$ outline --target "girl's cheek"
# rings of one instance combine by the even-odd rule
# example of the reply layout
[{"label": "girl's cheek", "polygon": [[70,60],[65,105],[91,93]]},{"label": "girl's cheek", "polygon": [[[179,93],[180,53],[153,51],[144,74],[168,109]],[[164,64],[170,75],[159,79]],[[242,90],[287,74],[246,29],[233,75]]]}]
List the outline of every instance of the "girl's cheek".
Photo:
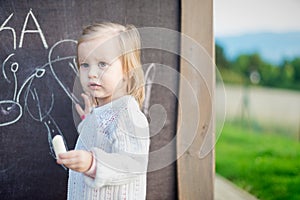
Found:
[{"label": "girl's cheek", "polygon": [[88,71],[88,68],[80,67],[79,70],[80,71],[84,72]]},{"label": "girl's cheek", "polygon": [[83,77],[81,78],[88,76],[89,70],[86,68],[80,68],[79,75],[79,77]]},{"label": "girl's cheek", "polygon": [[82,71],[80,71],[79,76],[80,83],[83,85],[87,82],[88,76],[86,72]]}]

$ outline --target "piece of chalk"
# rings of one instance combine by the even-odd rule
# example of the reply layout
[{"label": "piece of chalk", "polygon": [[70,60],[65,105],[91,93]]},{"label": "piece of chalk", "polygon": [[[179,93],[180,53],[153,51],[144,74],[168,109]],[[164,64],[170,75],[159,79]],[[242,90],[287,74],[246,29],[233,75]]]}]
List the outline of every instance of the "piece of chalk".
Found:
[{"label": "piece of chalk", "polygon": [[65,153],[66,151],[65,145],[63,139],[61,135],[57,135],[53,138],[52,142],[55,154],[56,154],[56,159],[57,159],[59,154],[61,153]]}]

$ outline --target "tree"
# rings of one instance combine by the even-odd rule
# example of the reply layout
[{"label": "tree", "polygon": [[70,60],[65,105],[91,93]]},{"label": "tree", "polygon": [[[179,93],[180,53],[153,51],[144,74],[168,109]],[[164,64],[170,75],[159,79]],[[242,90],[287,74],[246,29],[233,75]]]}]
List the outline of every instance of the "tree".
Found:
[{"label": "tree", "polygon": [[216,64],[218,68],[228,68],[230,67],[230,63],[226,57],[224,51],[223,47],[219,46],[221,45],[216,44],[215,47],[215,48]]},{"label": "tree", "polygon": [[300,82],[300,59],[299,57],[294,59],[293,59],[291,63],[292,67],[293,65],[294,71],[294,78],[296,82]]},{"label": "tree", "polygon": [[[222,75],[225,82],[243,84],[257,84],[265,86],[274,87],[286,88],[293,89],[300,89],[300,57],[296,58],[292,60],[285,60],[280,66],[276,66],[263,60],[258,53],[250,54],[242,54],[232,61],[231,61],[226,58],[224,49],[220,45],[216,44],[216,63],[220,70]],[[250,80],[250,75],[252,78],[252,83]]]}]

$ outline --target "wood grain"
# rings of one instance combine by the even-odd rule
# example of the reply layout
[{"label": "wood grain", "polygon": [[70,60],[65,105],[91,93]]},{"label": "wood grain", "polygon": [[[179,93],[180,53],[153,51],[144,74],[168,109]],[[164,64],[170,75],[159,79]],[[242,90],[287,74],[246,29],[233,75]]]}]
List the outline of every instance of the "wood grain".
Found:
[{"label": "wood grain", "polygon": [[[180,72],[182,76],[180,80],[177,134],[178,139],[177,144],[177,153],[180,157],[177,162],[178,188],[178,198],[182,200],[186,199],[191,200],[212,200],[214,197],[214,153],[214,118],[213,99],[215,83],[214,62],[213,14],[213,0],[183,0],[181,7],[181,30],[183,34],[192,38],[193,42],[183,39],[181,43],[182,58],[180,64]],[[188,59],[195,60],[197,64],[192,66]],[[199,112],[198,118],[193,117],[195,112]],[[199,51],[199,45],[205,49]],[[197,43],[195,48],[192,43]],[[192,92],[187,89],[192,87]],[[191,143],[188,149],[185,148]],[[184,151],[183,155],[179,154]]]}]

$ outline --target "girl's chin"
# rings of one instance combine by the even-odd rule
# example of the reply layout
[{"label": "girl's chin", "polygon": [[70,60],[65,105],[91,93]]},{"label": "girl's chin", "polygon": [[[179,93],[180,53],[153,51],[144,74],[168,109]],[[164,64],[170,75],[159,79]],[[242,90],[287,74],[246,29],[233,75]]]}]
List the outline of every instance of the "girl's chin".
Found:
[{"label": "girl's chin", "polygon": [[91,95],[93,98],[97,98],[102,99],[100,98],[105,98],[105,95],[103,95],[95,93],[91,93]]},{"label": "girl's chin", "polygon": [[102,99],[106,99],[111,97],[111,95],[110,94],[98,93],[91,93],[92,98]]},{"label": "girl's chin", "polygon": [[104,96],[101,92],[90,90],[86,90],[84,91],[85,93],[86,94],[90,97],[93,98],[100,98]]}]

